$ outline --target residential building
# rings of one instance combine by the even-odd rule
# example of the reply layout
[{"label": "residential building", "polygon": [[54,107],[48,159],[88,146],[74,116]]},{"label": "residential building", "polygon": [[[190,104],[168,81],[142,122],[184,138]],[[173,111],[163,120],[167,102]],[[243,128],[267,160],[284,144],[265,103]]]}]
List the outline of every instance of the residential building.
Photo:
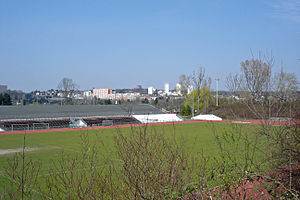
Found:
[{"label": "residential building", "polygon": [[110,94],[112,94],[112,89],[110,88],[96,88],[92,90],[92,96],[100,99],[108,99],[110,98]]}]

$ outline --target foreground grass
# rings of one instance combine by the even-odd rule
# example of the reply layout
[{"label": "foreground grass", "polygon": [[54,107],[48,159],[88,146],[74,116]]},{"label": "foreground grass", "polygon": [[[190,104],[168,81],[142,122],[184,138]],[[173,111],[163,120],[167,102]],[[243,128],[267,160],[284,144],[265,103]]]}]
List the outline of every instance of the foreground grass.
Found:
[{"label": "foreground grass", "polygon": [[[57,163],[63,151],[68,157],[73,157],[79,154],[83,148],[81,134],[86,133],[91,144],[98,143],[98,154],[104,158],[110,157],[112,158],[116,158],[116,150],[114,144],[114,139],[116,135],[120,133],[125,135],[125,136],[131,132],[131,128],[123,128],[121,129],[84,130],[80,131],[54,132],[46,133],[35,133],[26,135],[26,147],[33,148],[35,150],[26,152],[26,157],[41,162],[40,179],[49,176],[49,169],[54,165],[52,164]],[[222,133],[231,129],[233,125],[222,123],[192,123],[188,124],[164,125],[159,126],[147,127],[161,133],[167,137],[165,138],[174,138],[179,142],[185,139],[186,145],[186,151],[190,153],[196,160],[199,155],[207,157],[212,157],[217,158],[221,156],[219,147],[216,141],[215,133]],[[15,149],[22,148],[24,140],[24,135],[0,135],[1,140],[0,149]],[[3,176],[5,170],[8,166],[8,159],[12,158],[14,154],[0,155],[0,194],[8,182],[7,177]],[[237,151],[233,148],[243,148],[242,145],[236,144],[232,144],[232,150]],[[249,126],[245,126],[243,130],[249,132]],[[210,167],[213,168],[212,164]]]}]

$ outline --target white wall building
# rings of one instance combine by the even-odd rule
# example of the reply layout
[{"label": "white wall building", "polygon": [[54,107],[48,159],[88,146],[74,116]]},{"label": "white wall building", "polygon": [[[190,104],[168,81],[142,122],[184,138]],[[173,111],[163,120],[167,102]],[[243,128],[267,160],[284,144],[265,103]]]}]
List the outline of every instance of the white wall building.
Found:
[{"label": "white wall building", "polygon": [[193,86],[191,84],[188,88],[188,91],[187,91],[189,95],[193,90]]},{"label": "white wall building", "polygon": [[84,97],[91,97],[92,95],[92,91],[88,90],[89,91],[84,91],[83,94]]},{"label": "white wall building", "polygon": [[181,92],[181,84],[177,83],[175,89],[177,93],[177,94],[182,95]]},{"label": "white wall building", "polygon": [[153,95],[154,91],[155,93],[155,88],[151,86],[152,87],[148,87],[148,93],[149,95]]}]

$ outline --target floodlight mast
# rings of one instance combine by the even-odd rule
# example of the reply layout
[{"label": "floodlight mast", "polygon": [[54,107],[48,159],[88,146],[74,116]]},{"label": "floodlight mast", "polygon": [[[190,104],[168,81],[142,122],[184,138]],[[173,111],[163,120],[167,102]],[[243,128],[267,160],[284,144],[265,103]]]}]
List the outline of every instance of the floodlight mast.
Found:
[{"label": "floodlight mast", "polygon": [[216,80],[216,105],[218,108],[218,84],[220,79],[218,78],[214,79]]}]

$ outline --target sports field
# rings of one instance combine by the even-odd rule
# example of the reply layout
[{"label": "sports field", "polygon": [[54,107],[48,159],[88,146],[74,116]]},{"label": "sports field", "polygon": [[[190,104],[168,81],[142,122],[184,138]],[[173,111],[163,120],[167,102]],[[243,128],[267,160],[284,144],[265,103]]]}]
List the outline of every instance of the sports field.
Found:
[{"label": "sports field", "polygon": [[[27,134],[25,139],[26,147],[26,159],[32,159],[41,163],[41,169],[39,173],[39,177],[45,177],[49,175],[49,170],[61,157],[63,151],[66,155],[72,157],[79,155],[82,150],[82,136],[86,135],[90,144],[98,143],[98,155],[105,157],[108,156],[112,157],[117,160],[114,144],[114,137],[118,134],[128,134],[131,132],[131,128],[108,128],[110,129],[92,130],[80,130],[60,132],[33,133]],[[175,124],[151,126],[147,127],[148,129],[157,131],[170,138],[175,136],[179,140],[183,139],[186,140],[186,150],[195,156],[199,153],[209,156],[213,156],[217,157],[220,149],[216,143],[215,133],[220,133],[227,132],[234,126],[245,126],[245,130],[248,130],[249,126],[258,126],[256,125],[235,125],[228,123],[211,123],[197,123]],[[17,152],[21,152],[24,142],[24,134],[16,134],[14,135],[0,135],[0,193],[8,182],[8,180],[5,171],[8,167],[8,159],[11,159]],[[139,129],[144,127],[136,127],[133,129]]]}]

